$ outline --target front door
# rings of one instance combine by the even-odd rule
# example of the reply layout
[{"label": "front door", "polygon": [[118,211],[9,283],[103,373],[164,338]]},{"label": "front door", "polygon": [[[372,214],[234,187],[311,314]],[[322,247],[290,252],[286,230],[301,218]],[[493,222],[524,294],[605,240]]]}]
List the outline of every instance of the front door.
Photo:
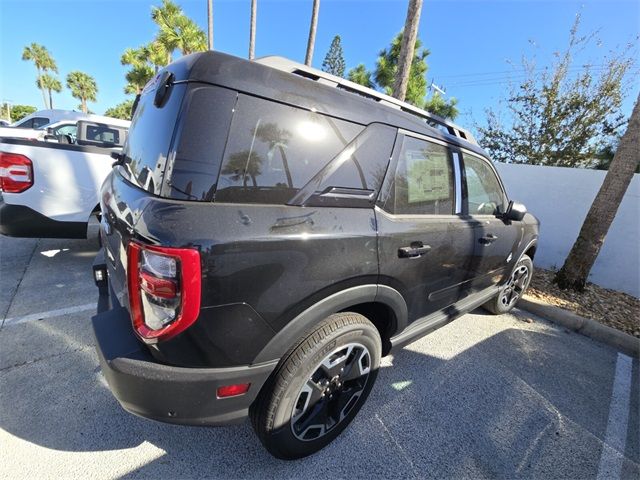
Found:
[{"label": "front door", "polygon": [[474,292],[502,282],[507,271],[517,260],[514,256],[518,245],[521,240],[523,233],[521,222],[512,222],[504,220],[501,214],[505,212],[507,204],[507,197],[495,171],[488,161],[470,153],[463,152],[465,194],[463,200],[463,208],[468,214],[467,220],[474,226],[475,237],[473,258],[471,264],[474,278],[472,285]]},{"label": "front door", "polygon": [[380,281],[400,291],[407,303],[410,322],[440,310],[457,301],[461,297],[470,279],[469,268],[474,248],[474,226],[461,215],[461,188],[459,159],[446,144],[420,136],[404,133],[399,136],[376,210],[379,248]]}]

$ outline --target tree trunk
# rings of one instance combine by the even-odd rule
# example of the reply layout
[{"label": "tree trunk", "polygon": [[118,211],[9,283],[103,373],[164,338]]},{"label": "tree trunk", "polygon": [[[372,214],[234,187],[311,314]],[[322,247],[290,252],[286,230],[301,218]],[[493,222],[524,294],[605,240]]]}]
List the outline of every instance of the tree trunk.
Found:
[{"label": "tree trunk", "polygon": [[208,49],[213,51],[213,0],[208,0],[207,4],[208,22]]},{"label": "tree trunk", "polygon": [[401,48],[398,60],[398,68],[393,88],[393,96],[401,101],[405,100],[415,47],[423,0],[409,0],[409,2],[402,40]]},{"label": "tree trunk", "polygon": [[250,30],[249,53],[249,59],[253,60],[255,56],[255,47],[256,27],[257,5],[257,0],[251,0]]},{"label": "tree trunk", "polygon": [[53,109],[52,96],[52,90],[50,89],[48,89],[49,101],[49,108]]},{"label": "tree trunk", "polygon": [[605,240],[606,235],[629,185],[640,160],[640,95],[635,105],[625,133],[622,138],[600,189],[593,202],[580,231],[579,235],[562,267],[555,277],[555,281],[560,288],[580,291],[584,290],[589,273]]},{"label": "tree trunk", "polygon": [[39,68],[38,69],[37,82],[40,87],[41,92],[43,97],[44,106],[45,110],[51,108],[47,105],[47,101],[45,89],[42,85],[41,72]]},{"label": "tree trunk", "polygon": [[83,113],[87,113],[87,105],[86,100],[85,98],[81,98],[81,109]]},{"label": "tree trunk", "polygon": [[315,41],[318,17],[319,7],[320,0],[313,0],[313,7],[310,28],[306,53],[305,62],[306,65],[311,66],[312,60]]}]

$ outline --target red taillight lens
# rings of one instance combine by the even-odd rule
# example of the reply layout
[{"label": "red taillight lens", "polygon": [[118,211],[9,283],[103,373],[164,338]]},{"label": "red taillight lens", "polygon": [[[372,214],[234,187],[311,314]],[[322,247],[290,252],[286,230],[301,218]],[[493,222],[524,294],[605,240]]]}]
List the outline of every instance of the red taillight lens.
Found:
[{"label": "red taillight lens", "polygon": [[237,396],[245,394],[249,389],[251,383],[246,383],[244,384],[238,384],[218,387],[217,392],[217,398],[223,398]]},{"label": "red taillight lens", "polygon": [[170,338],[180,333],[194,323],[198,316],[200,308],[201,278],[200,256],[198,250],[143,245],[132,241],[128,248],[128,286],[130,307],[134,329],[142,340],[149,343]]},{"label": "red taillight lens", "polygon": [[30,188],[33,184],[33,167],[30,159],[22,155],[4,152],[0,152],[0,190],[9,193],[20,193]]}]

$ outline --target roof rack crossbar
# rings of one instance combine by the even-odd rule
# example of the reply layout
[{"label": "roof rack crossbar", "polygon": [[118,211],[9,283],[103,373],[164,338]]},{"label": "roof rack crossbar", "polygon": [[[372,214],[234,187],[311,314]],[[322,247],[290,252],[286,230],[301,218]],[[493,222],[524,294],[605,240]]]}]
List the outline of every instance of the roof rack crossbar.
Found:
[{"label": "roof rack crossbar", "polygon": [[426,111],[408,103],[350,81],[279,56],[268,56],[255,59],[256,62],[273,68],[302,76],[308,79],[368,98],[386,106],[392,107],[421,118],[424,122],[433,127],[477,145],[476,141],[471,133],[450,121]]}]

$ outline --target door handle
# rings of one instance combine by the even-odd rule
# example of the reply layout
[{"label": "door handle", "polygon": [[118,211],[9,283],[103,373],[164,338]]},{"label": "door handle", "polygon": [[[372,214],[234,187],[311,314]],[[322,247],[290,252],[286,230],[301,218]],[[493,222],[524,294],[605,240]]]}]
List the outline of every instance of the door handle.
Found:
[{"label": "door handle", "polygon": [[479,240],[480,243],[484,245],[488,245],[492,243],[498,239],[499,238],[495,235],[490,233],[485,236],[481,237]]},{"label": "door handle", "polygon": [[425,245],[421,242],[412,242],[410,246],[398,248],[398,258],[416,258],[428,253],[431,249],[431,245]]}]

